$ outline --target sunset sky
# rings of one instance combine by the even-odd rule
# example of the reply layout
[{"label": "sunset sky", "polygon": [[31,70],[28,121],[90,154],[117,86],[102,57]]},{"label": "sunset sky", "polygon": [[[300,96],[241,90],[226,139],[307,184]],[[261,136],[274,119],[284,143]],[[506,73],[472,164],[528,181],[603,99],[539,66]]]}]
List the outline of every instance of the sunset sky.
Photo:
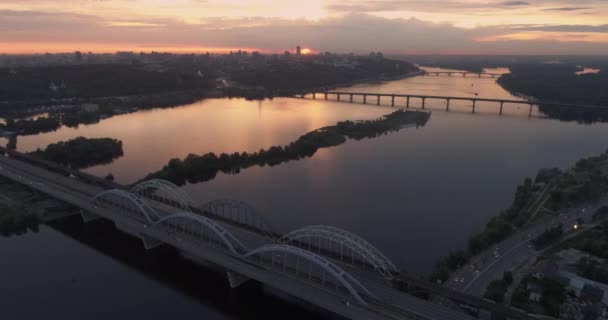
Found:
[{"label": "sunset sky", "polygon": [[608,54],[608,0],[525,0],[521,1],[473,0],[357,0],[353,1],[333,0],[278,1],[264,0],[0,0],[0,53],[30,53],[82,51],[109,52],[120,50],[147,51],[203,52],[207,51],[218,52],[241,49],[279,52],[299,45],[316,50],[363,53],[371,51],[382,51],[386,53],[501,54]]}]

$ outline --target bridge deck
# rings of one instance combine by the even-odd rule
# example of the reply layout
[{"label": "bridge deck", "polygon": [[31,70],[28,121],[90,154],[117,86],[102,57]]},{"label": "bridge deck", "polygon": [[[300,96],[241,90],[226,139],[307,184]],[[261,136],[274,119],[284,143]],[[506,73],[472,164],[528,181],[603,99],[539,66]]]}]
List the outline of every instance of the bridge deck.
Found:
[{"label": "bridge deck", "polygon": [[[508,104],[527,105],[531,106],[538,105],[543,105],[555,107],[578,108],[584,108],[608,110],[608,106],[570,103],[564,103],[547,101],[525,100],[501,99],[474,97],[450,96],[412,94],[402,93],[398,94],[388,93],[366,92],[342,91],[302,91],[293,94],[293,96],[318,95],[351,96],[378,97],[399,98],[429,100],[441,100],[450,101],[454,100],[459,101],[484,102],[488,102],[500,104]],[[340,101],[347,103],[351,101]]]},{"label": "bridge deck", "polygon": [[[370,299],[368,307],[354,303],[347,306],[343,302],[347,298],[341,293],[281,272],[233,255],[216,245],[193,240],[172,234],[166,230],[149,226],[146,221],[122,214],[116,209],[110,210],[102,206],[94,205],[91,200],[95,195],[104,190],[102,187],[85,183],[77,179],[68,177],[4,156],[0,156],[0,174],[48,195],[76,206],[93,214],[110,220],[136,234],[149,237],[170,245],[202,261],[208,261],[222,268],[236,272],[248,278],[254,279],[268,286],[284,292],[346,317],[356,319],[471,319],[468,316],[402,293],[383,283],[372,283],[374,292],[380,299]],[[241,236],[252,237],[250,231],[244,231]]]}]

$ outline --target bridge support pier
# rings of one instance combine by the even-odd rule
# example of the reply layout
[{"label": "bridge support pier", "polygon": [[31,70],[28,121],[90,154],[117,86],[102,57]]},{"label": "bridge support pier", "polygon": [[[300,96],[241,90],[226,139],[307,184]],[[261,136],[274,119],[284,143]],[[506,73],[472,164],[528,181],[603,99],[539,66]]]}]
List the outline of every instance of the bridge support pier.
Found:
[{"label": "bridge support pier", "polygon": [[80,209],[81,216],[84,222],[87,223],[91,222],[100,218],[101,217],[94,214],[93,214],[82,209]]},{"label": "bridge support pier", "polygon": [[313,99],[316,99],[316,93],[313,93],[312,95]]},{"label": "bridge support pier", "polygon": [[155,239],[143,234],[140,234],[140,238],[141,238],[144,245],[144,247],[146,250],[150,250],[155,248],[163,244],[163,242],[159,240]]},{"label": "bridge support pier", "polygon": [[529,118],[531,118],[533,109],[533,104],[530,104],[529,113]]},{"label": "bridge support pier", "polygon": [[422,100],[422,109],[425,109],[425,104],[426,98],[423,97]]},{"label": "bridge support pier", "polygon": [[353,103],[353,94],[350,94],[350,103]]},{"label": "bridge support pier", "polygon": [[503,114],[503,110],[504,102],[501,102],[500,105],[500,110],[499,115],[502,115]]},{"label": "bridge support pier", "polygon": [[366,104],[367,100],[367,95],[363,95],[363,104]]},{"label": "bridge support pier", "polygon": [[410,106],[410,98],[411,97],[407,96],[406,103],[406,108],[409,108]]},{"label": "bridge support pier", "polygon": [[324,99],[327,100],[328,100],[328,95],[326,92],[324,95]]},{"label": "bridge support pier", "polygon": [[380,100],[381,96],[379,95],[377,95],[377,105],[380,105]]},{"label": "bridge support pier", "polygon": [[231,288],[233,289],[238,287],[249,280],[251,279],[232,271],[227,271],[227,276],[230,287]]},{"label": "bridge support pier", "polygon": [[475,113],[476,108],[476,104],[477,100],[473,100],[472,111],[472,113]]},{"label": "bridge support pier", "polygon": [[446,99],[446,111],[449,111],[450,109],[450,103],[451,99]]},{"label": "bridge support pier", "polygon": [[336,97],[337,95],[337,101],[340,101],[341,99],[341,94],[337,94]]},{"label": "bridge support pier", "polygon": [[395,95],[392,95],[391,98],[391,106],[394,107],[395,105]]}]

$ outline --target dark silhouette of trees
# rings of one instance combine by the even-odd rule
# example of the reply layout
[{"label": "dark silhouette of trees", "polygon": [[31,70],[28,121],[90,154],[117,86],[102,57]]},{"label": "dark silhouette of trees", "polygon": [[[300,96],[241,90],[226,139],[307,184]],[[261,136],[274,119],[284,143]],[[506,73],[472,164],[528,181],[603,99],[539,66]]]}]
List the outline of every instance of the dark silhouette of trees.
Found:
[{"label": "dark silhouette of trees", "polygon": [[34,232],[38,231],[39,220],[35,214],[9,207],[1,206],[0,209],[0,235],[6,237],[21,235],[27,233],[29,230]]},{"label": "dark silhouette of trees", "polygon": [[91,139],[79,137],[72,140],[51,144],[44,150],[39,149],[31,154],[38,156],[46,160],[78,169],[100,164],[108,163],[122,156],[123,154],[122,145],[121,141],[109,138],[95,138]]},{"label": "dark silhouette of trees", "polygon": [[[525,64],[510,66],[511,73],[503,75],[497,80],[500,85],[511,92],[517,93],[536,98],[541,101],[548,102],[589,105],[608,106],[608,71],[604,70],[596,74],[585,74],[579,75],[575,73],[581,69],[573,64]],[[539,106],[541,111],[549,116],[563,120],[574,120],[582,122],[608,121],[608,109],[564,107],[548,104],[544,104]]]}]

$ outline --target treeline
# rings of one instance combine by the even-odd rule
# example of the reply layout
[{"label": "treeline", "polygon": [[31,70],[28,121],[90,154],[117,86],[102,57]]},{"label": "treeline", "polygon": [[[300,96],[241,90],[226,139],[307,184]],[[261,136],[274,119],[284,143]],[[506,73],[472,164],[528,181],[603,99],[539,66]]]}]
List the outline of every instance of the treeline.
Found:
[{"label": "treeline", "polygon": [[379,80],[392,78],[405,75],[419,69],[413,65],[407,62],[394,60],[363,57],[353,57],[353,67],[343,66],[336,66],[329,64],[321,64],[305,60],[300,63],[295,64],[290,61],[278,60],[274,61],[269,65],[247,67],[241,70],[236,70],[231,73],[230,78],[239,83],[254,86],[259,86],[271,91],[298,90],[325,87],[331,87],[336,85],[352,83],[357,81],[374,79]]},{"label": "treeline", "polygon": [[[50,111],[48,115],[31,119],[15,120],[9,117],[4,124],[0,124],[0,130],[14,132],[18,135],[34,135],[58,130],[61,126],[74,127],[84,124],[84,125],[97,123],[103,118],[134,110],[171,107],[193,103],[202,97],[202,94],[191,91],[182,91],[178,92],[171,92],[129,97],[111,97],[100,99],[94,99],[86,102],[97,102],[99,107],[98,111],[89,111],[83,110],[78,106],[66,109]],[[9,112],[10,116],[22,114],[21,110],[14,112]],[[137,109],[133,109],[132,106],[137,106]]]},{"label": "treeline", "polygon": [[572,247],[579,250],[584,251],[590,254],[603,259],[608,259],[608,222],[605,222],[599,226],[595,228],[585,236],[578,239],[573,240],[574,243]]},{"label": "treeline", "polygon": [[555,180],[556,188],[551,194],[546,206],[548,208],[555,211],[565,208],[572,207],[584,202],[590,202],[600,200],[602,196],[608,193],[608,174],[606,174],[604,169],[608,164],[608,151],[598,156],[595,156],[579,160],[571,170],[563,173]]},{"label": "treeline", "polygon": [[99,64],[101,65],[92,65],[56,66],[38,67],[26,67],[7,69],[0,69],[0,101],[36,101],[54,99],[86,97],[124,96],[186,90],[196,90],[213,87],[214,83],[205,80],[193,73],[163,72],[146,71],[143,66],[127,65]]},{"label": "treeline", "polygon": [[[608,106],[608,71],[604,70],[596,74],[585,74],[579,75],[575,73],[581,69],[574,64],[542,64],[531,64],[515,65],[510,67],[511,73],[503,75],[498,79],[498,83],[508,91],[536,98],[541,101],[560,103],[589,105]],[[549,116],[563,120],[575,120],[583,122],[608,121],[608,109],[560,107],[552,105],[541,105],[540,110]]]},{"label": "treeline", "polygon": [[0,206],[0,235],[4,237],[16,236],[24,234],[30,231],[37,232],[40,221],[35,214],[23,211],[23,212],[17,209],[4,206]]},{"label": "treeline", "polygon": [[90,138],[79,137],[71,140],[48,145],[44,150],[39,149],[33,152],[32,155],[40,157],[46,160],[77,169],[79,169],[101,164],[109,163],[123,155],[122,142],[118,140],[109,138]]},{"label": "treeline", "polygon": [[55,131],[61,127],[61,122],[55,117],[38,117],[40,118],[32,119],[18,120],[16,121],[12,119],[7,119],[5,124],[0,125],[0,129],[6,131],[14,132],[18,135],[31,135],[48,132]]},{"label": "treeline", "polygon": [[530,212],[525,210],[527,205],[532,199],[535,193],[540,190],[535,188],[532,179],[526,178],[523,184],[518,186],[515,193],[514,199],[510,207],[502,212],[497,216],[490,219],[483,231],[470,237],[468,244],[469,251],[474,255],[486,250],[494,244],[499,242],[505,239],[509,236],[517,229],[521,227],[527,222],[530,217]]},{"label": "treeline", "polygon": [[532,240],[532,242],[537,250],[543,249],[554,243],[562,237],[563,231],[563,224],[559,224],[559,225],[544,231],[543,233],[536,238]]},{"label": "treeline", "polygon": [[513,276],[512,272],[504,272],[502,279],[495,280],[491,282],[488,286],[484,295],[484,297],[497,303],[502,303],[510,285],[512,285],[513,281]]},{"label": "treeline", "polygon": [[405,124],[425,125],[431,115],[424,112],[398,110],[377,120],[361,121],[346,121],[307,133],[288,145],[284,146],[274,146],[266,150],[262,149],[258,152],[250,153],[245,152],[239,153],[217,155],[212,153],[199,156],[191,154],[183,160],[173,159],[159,171],[149,175],[143,180],[154,179],[163,179],[181,186],[187,182],[195,183],[214,179],[218,172],[229,174],[238,174],[240,170],[255,166],[274,166],[284,162],[311,157],[320,149],[340,145],[348,139],[357,139],[371,138],[391,132],[400,130]]}]

